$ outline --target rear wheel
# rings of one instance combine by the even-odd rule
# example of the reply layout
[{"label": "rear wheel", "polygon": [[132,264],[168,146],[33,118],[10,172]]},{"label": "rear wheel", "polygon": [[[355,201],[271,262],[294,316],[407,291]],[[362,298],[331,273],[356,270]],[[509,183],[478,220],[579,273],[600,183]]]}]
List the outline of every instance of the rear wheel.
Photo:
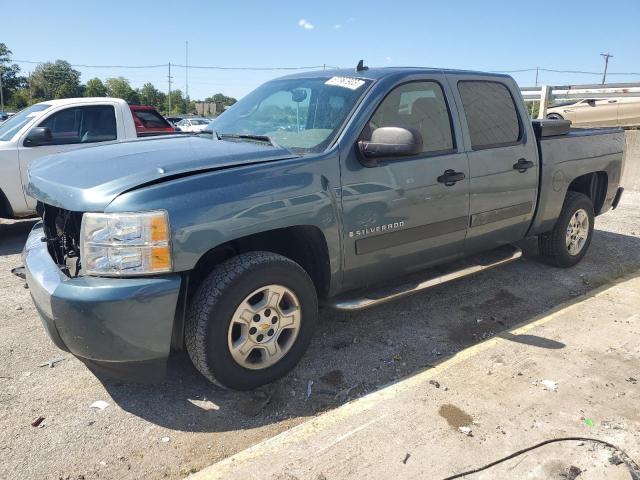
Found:
[{"label": "rear wheel", "polygon": [[593,205],[589,197],[581,193],[569,191],[566,197],[559,217],[554,227],[551,231],[538,236],[539,253],[553,264],[560,267],[570,267],[578,263],[584,257],[592,239],[594,224],[594,214]]},{"label": "rear wheel", "polygon": [[198,289],[191,304],[185,328],[187,350],[196,368],[210,380],[235,389],[246,390],[271,382],[283,376],[296,365],[309,345],[316,322],[318,309],[316,292],[312,281],[302,267],[286,257],[268,252],[250,252],[230,259],[218,266],[207,276]]},{"label": "rear wheel", "polygon": [[552,113],[547,115],[547,119],[562,120],[564,119],[562,115],[556,113]]}]

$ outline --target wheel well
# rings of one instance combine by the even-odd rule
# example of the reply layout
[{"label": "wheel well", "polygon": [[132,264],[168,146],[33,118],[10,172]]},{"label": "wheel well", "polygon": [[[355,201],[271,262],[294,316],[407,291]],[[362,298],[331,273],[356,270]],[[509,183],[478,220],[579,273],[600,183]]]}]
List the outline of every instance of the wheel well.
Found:
[{"label": "wheel well", "polygon": [[13,212],[11,206],[8,201],[8,200],[2,190],[0,190],[0,218],[9,218],[9,219],[13,218]]},{"label": "wheel well", "polygon": [[597,215],[601,212],[607,192],[608,184],[608,177],[606,172],[600,171],[583,175],[576,178],[572,181],[568,188],[568,191],[580,192],[590,198],[593,204],[595,214]]},{"label": "wheel well", "polygon": [[236,239],[218,246],[205,253],[199,260],[191,274],[189,293],[193,293],[204,277],[218,264],[236,255],[251,251],[267,251],[280,254],[293,260],[304,268],[311,278],[320,297],[326,297],[329,289],[330,277],[330,267],[328,249],[324,236],[319,228],[312,226],[294,226],[285,228],[272,230]]}]

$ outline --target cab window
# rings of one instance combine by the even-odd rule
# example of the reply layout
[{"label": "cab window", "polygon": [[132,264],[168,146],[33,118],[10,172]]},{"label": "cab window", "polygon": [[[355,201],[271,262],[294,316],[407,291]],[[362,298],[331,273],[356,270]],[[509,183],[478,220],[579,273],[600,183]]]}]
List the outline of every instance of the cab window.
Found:
[{"label": "cab window", "polygon": [[502,83],[491,81],[474,81],[459,81],[458,88],[466,118],[473,151],[517,144],[522,138],[522,129],[514,101],[507,87]]},{"label": "cab window", "polygon": [[450,115],[442,88],[438,83],[431,81],[410,82],[397,87],[388,94],[378,107],[362,134],[361,139],[370,140],[372,134],[375,129],[383,127],[398,127],[415,129],[421,134],[423,143],[422,153],[442,153],[454,151],[454,143]]},{"label": "cab window", "polygon": [[91,106],[68,108],[53,114],[37,126],[49,128],[52,134],[52,140],[51,145],[59,145],[83,143],[92,143],[116,140],[117,134],[114,106],[103,105],[101,106]]}]

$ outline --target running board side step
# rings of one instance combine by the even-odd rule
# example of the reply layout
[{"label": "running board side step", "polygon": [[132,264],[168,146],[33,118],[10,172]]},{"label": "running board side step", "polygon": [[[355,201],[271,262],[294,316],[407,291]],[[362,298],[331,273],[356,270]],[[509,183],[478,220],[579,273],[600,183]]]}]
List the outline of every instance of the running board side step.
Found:
[{"label": "running board side step", "polygon": [[434,267],[411,275],[410,279],[404,278],[405,283],[392,285],[387,284],[367,289],[362,289],[337,296],[328,300],[324,306],[341,311],[354,311],[368,308],[423,291],[430,288],[486,270],[515,261],[522,256],[522,250],[514,245],[504,245],[493,250],[447,264]]}]

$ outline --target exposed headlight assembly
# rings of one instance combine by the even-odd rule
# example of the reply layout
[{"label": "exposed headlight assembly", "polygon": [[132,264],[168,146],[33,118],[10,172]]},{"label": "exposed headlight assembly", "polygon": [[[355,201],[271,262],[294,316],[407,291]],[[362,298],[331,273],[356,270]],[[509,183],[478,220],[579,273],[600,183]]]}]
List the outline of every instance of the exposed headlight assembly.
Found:
[{"label": "exposed headlight assembly", "polygon": [[81,251],[82,273],[86,275],[109,276],[128,276],[145,275],[169,272],[173,269],[170,244],[170,231],[167,211],[153,211],[133,213],[85,213],[82,218],[81,231]]}]

